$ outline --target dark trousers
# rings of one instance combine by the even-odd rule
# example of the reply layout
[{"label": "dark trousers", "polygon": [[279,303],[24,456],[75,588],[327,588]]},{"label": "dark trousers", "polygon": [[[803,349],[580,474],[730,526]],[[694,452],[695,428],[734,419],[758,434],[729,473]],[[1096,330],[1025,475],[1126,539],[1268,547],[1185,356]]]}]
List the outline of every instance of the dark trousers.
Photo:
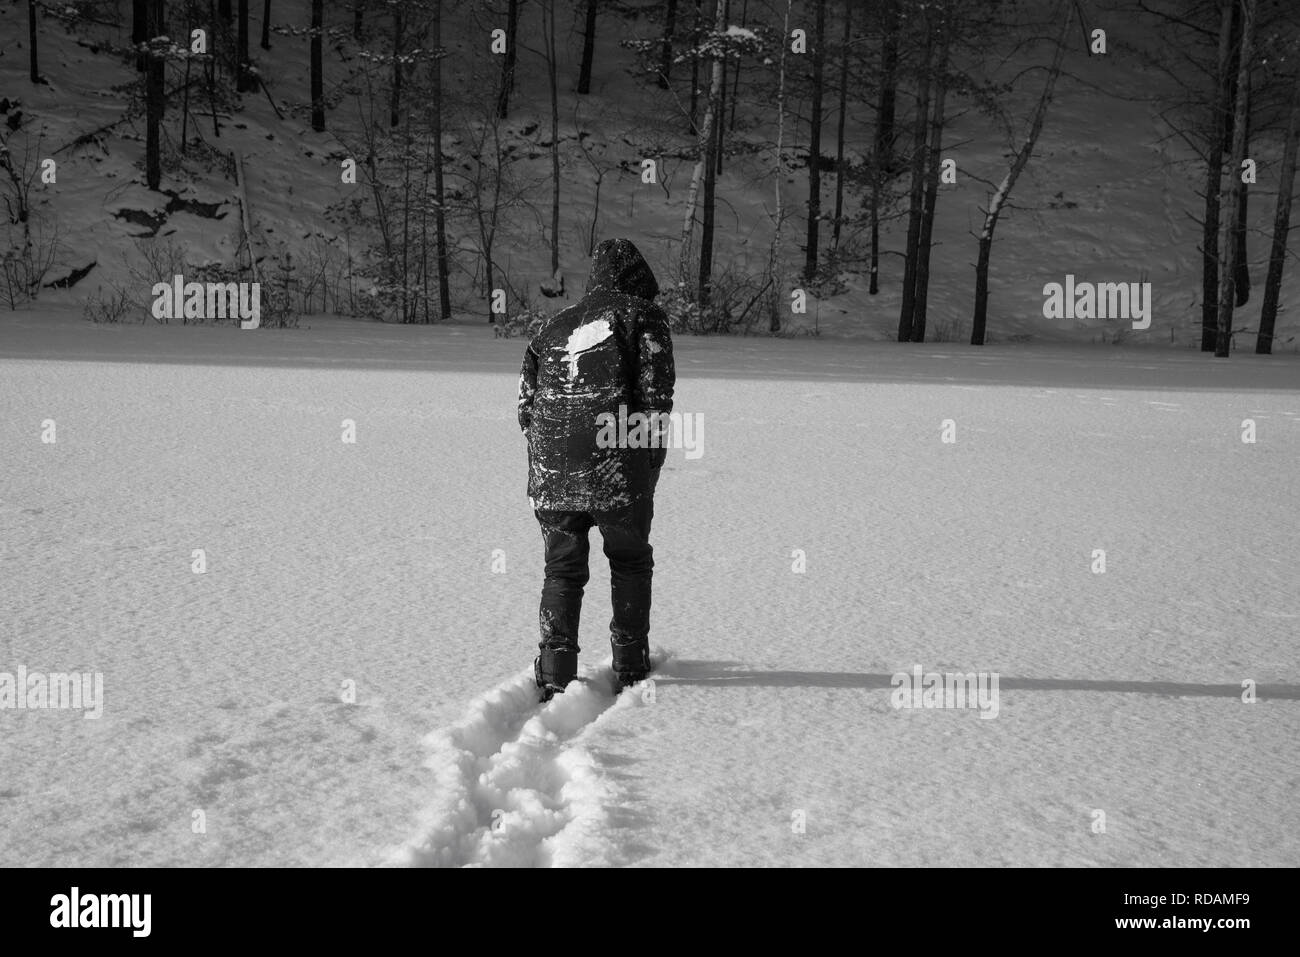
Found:
[{"label": "dark trousers", "polygon": [[601,531],[604,553],[610,564],[613,617],[610,624],[611,642],[617,659],[619,648],[634,645],[644,647],[648,642],[653,550],[648,540],[653,516],[653,490],[659,476],[656,469],[652,474],[651,493],[630,506],[610,511],[587,512],[536,510],[545,547],[545,577],[539,611],[541,637],[540,648],[577,652],[582,599],[589,576],[589,530],[596,525]]}]

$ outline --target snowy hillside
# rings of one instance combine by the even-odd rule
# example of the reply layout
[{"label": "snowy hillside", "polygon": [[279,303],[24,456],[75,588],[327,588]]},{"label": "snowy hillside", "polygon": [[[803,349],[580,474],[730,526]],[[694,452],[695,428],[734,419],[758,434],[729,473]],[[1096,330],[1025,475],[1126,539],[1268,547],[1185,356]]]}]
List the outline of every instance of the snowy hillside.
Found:
[{"label": "snowy hillside", "polygon": [[[1037,149],[998,232],[992,264],[990,334],[994,340],[1113,341],[1195,347],[1199,332],[1198,173],[1192,153],[1170,125],[1167,105],[1181,94],[1150,59],[1156,28],[1122,3],[1104,3],[1093,14],[1114,41],[1106,56],[1071,50]],[[221,109],[219,137],[196,105],[192,135],[205,144],[166,177],[163,194],[147,191],[142,176],[143,128],[138,118],[59,154],[58,182],[41,188],[38,201],[56,217],[66,250],[58,276],[95,262],[95,269],[74,288],[45,290],[44,301],[74,303],[119,281],[136,291],[141,319],[150,300],[130,269],[148,273],[137,244],[174,245],[190,263],[232,263],[238,246],[239,207],[230,156],[246,158],[249,203],[264,270],[272,277],[286,254],[303,269],[329,263],[349,305],[363,306],[370,283],[359,275],[374,235],[344,224],[339,205],[367,199],[364,187],[340,183],[339,168],[359,140],[354,75],[363,59],[360,46],[345,36],[326,45],[331,128],[314,134],[308,121],[308,41],[308,0],[276,0],[270,51],[253,50],[270,93],[245,93],[234,110]],[[675,95],[635,72],[622,42],[656,35],[655,4],[625,5],[635,15],[606,17],[597,36],[592,94],[572,98],[583,29],[577,6],[562,4],[559,72],[566,105],[561,113],[561,266],[568,279],[567,302],[582,292],[595,209],[597,169],[602,170],[597,235],[634,237],[659,272],[673,269],[692,162]],[[997,123],[956,91],[950,104],[945,156],[956,162],[957,183],[942,185],[936,214],[930,300],[932,337],[962,341],[969,337],[978,229],[994,183],[1002,178],[1012,144]],[[27,82],[20,38],[0,64],[0,94],[19,100],[45,152],[120,119],[134,72],[97,43],[129,43],[129,16],[119,31],[84,22],[69,34],[50,20],[43,39],[46,87]],[[718,227],[718,268],[758,285],[771,233],[774,111],[766,94],[757,88],[744,95],[717,192],[724,205]],[[906,220],[885,222],[880,295],[869,296],[866,258],[845,259],[842,292],[810,300],[808,313],[787,318],[789,332],[890,339],[896,334]],[[537,54],[524,51],[515,107],[502,129],[518,180],[541,217],[549,214],[549,103]],[[1043,286],[1069,274],[1081,281],[1152,283],[1152,327],[1141,332],[1107,319],[1045,319]],[[533,213],[520,212],[500,236],[496,258],[512,283],[545,309],[563,305],[536,293],[550,273],[547,244]],[[449,86],[473,89],[491,22],[449,3],[444,39]],[[1273,125],[1258,134],[1259,195],[1250,208],[1252,272],[1262,284],[1281,134]],[[792,87],[788,128],[786,200],[799,210],[807,199],[807,93]],[[455,322],[486,326],[489,299],[469,277],[476,269],[462,252],[452,278]],[[475,131],[458,119],[443,134],[452,180],[471,174]],[[847,157],[859,162],[871,139],[873,112],[855,101],[847,116]],[[1293,269],[1285,281],[1276,349],[1295,349],[1296,324],[1284,307],[1299,287]],[[1042,48],[1030,44],[988,73],[1006,82],[1043,57]],[[801,261],[802,223],[797,214],[786,232],[785,264],[793,277]],[[13,3],[0,8],[0,31],[17,38],[25,34],[25,10]],[[467,251],[475,240],[473,220],[452,216],[451,245]],[[864,221],[848,229],[846,252],[864,258],[869,244]],[[649,187],[640,180],[640,161],[657,157],[663,182]],[[1011,99],[1023,118],[1038,88],[1026,80]],[[1256,327],[1259,289],[1235,322],[1240,331]],[[852,186],[845,195],[849,214],[860,212],[866,193]],[[833,203],[833,175],[823,175],[823,206]],[[387,22],[375,15],[368,28],[378,44]],[[261,4],[253,4],[249,29],[259,35]],[[807,11],[794,6],[795,25],[807,26]],[[348,254],[358,273],[341,279]],[[911,108],[904,90],[899,116]]]}]

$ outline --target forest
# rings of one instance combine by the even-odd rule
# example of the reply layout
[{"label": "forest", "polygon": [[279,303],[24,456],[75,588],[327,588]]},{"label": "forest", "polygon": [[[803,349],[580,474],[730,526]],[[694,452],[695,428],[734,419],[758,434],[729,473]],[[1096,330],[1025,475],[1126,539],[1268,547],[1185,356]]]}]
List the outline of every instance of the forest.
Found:
[{"label": "forest", "polygon": [[[498,336],[522,334],[581,289],[585,258],[600,238],[620,231],[649,247],[674,329],[693,333],[814,333],[800,317],[835,302],[842,314],[889,312],[888,333],[902,343],[961,339],[978,346],[999,333],[999,284],[1023,281],[1018,250],[1043,231],[1041,181],[1065,168],[1039,144],[1066,89],[1082,90],[1103,118],[1112,102],[1138,102],[1157,117],[1168,182],[1187,184],[1176,247],[1200,268],[1154,283],[1185,292],[1172,341],[1196,339],[1200,349],[1224,357],[1235,347],[1270,353],[1285,313],[1292,192],[1300,130],[1299,23],[1294,7],[1276,0],[1112,0],[303,0],[80,0],[71,4],[26,0],[25,30],[5,39],[0,157],[5,214],[3,298],[15,310],[55,288],[77,293],[94,321],[146,320],[148,288],[177,274],[203,281],[260,281],[264,314],[280,326],[321,311],[405,323],[467,321],[492,324]],[[1148,90],[1096,89],[1107,59],[1138,63],[1156,82]],[[965,288],[933,277],[959,242]],[[186,222],[219,219],[220,243],[186,238]],[[1147,327],[1104,315],[1113,342]],[[1058,303],[1037,318],[1089,318]],[[958,234],[942,225],[946,206],[964,219]],[[1153,278],[1142,274],[1101,277],[1137,287]],[[115,192],[105,201],[102,176],[117,166]],[[22,4],[10,3],[4,22],[17,27]],[[1038,280],[1022,299],[1051,297]],[[999,226],[1026,219],[1012,240]],[[212,240],[212,222],[188,229]],[[1051,282],[1079,270],[1065,262]],[[70,48],[84,65],[66,68]]]}]

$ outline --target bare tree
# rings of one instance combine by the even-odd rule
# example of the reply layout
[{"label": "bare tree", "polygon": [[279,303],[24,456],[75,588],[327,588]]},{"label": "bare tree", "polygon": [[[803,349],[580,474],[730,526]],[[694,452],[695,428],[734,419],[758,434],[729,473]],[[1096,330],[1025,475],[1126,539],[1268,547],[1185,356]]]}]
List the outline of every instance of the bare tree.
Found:
[{"label": "bare tree", "polygon": [[838,253],[843,217],[844,182],[846,169],[845,158],[845,136],[847,112],[849,65],[851,49],[851,29],[853,5],[848,2],[845,6],[843,32],[841,43],[841,58],[838,97],[839,101],[836,143],[836,171],[835,204],[832,233],[832,250]]},{"label": "bare tree", "polygon": [[674,32],[676,24],[677,0],[666,0],[665,21],[662,43],[661,60],[658,79],[658,84],[661,89],[668,89],[672,61]]},{"label": "bare tree", "polygon": [[1071,25],[1074,9],[1072,3],[1066,1],[1054,49],[1053,58],[1042,91],[1033,112],[1028,131],[1022,144],[1015,152],[1009,169],[989,202],[980,234],[971,340],[972,346],[985,344],[989,289],[988,282],[991,251],[995,230],[1001,214],[1020,175],[1027,165],[1042,129],[1062,67],[1067,35]]},{"label": "bare tree", "polygon": [[444,169],[442,153],[443,99],[441,62],[444,54],[442,47],[442,25],[443,5],[442,0],[434,0],[432,41],[434,49],[434,58],[431,66],[432,72],[433,92],[431,108],[433,151],[436,259],[438,278],[440,319],[445,321],[451,318],[451,309],[448,272],[449,266],[445,216],[446,198],[444,183]]},{"label": "bare tree", "polygon": [[562,281],[559,262],[560,176],[558,120],[559,114],[557,80],[555,0],[544,0],[543,8],[545,52],[551,108],[552,205],[551,228],[551,266],[554,295],[562,294]]},{"label": "bare tree", "polygon": [[402,63],[404,39],[404,0],[394,0],[393,5],[393,40],[392,73],[390,103],[390,127],[396,128],[400,121],[400,106],[402,89],[403,67]]},{"label": "bare tree", "polygon": [[594,45],[598,11],[597,0],[586,0],[583,46],[577,90],[578,95],[589,95],[594,52]]},{"label": "bare tree", "polygon": [[251,65],[249,54],[249,31],[248,26],[249,0],[238,0],[237,29],[237,52],[238,64],[236,86],[237,92],[244,92],[254,89],[250,71]]},{"label": "bare tree", "polygon": [[1219,289],[1220,210],[1226,125],[1224,117],[1229,113],[1230,71],[1234,15],[1237,0],[1222,0],[1215,92],[1208,125],[1208,144],[1206,152],[1206,181],[1204,217],[1202,227],[1202,328],[1201,351],[1213,351],[1217,336],[1217,308]]},{"label": "bare tree", "polygon": [[812,63],[812,94],[810,112],[810,135],[808,165],[809,193],[807,211],[805,258],[803,273],[805,280],[811,281],[816,274],[818,265],[819,225],[821,209],[821,135],[825,56],[825,34],[826,0],[816,0],[816,8]]},{"label": "bare tree", "polygon": [[312,129],[319,133],[325,131],[325,116],[323,86],[323,59],[322,55],[323,37],[323,0],[312,0],[311,5],[310,72]]},{"label": "bare tree", "polygon": [[1230,174],[1229,206],[1232,218],[1229,227],[1229,239],[1223,259],[1220,281],[1215,357],[1227,357],[1230,353],[1233,311],[1235,300],[1237,244],[1231,241],[1232,234],[1240,227],[1242,178],[1241,171],[1245,155],[1250,87],[1249,80],[1253,51],[1256,0],[1241,0],[1241,21],[1239,63],[1234,111]]},{"label": "bare tree", "polygon": [[918,69],[918,85],[909,195],[909,219],[905,250],[905,264],[900,314],[897,337],[899,342],[910,342],[915,308],[915,290],[917,255],[922,223],[928,134],[931,78],[930,73],[933,54],[932,36],[927,12],[921,18],[924,37]]},{"label": "bare tree", "polygon": [[[687,196],[679,256],[679,275],[684,281],[691,273],[691,240],[695,219],[695,212],[699,190],[703,182],[706,164],[712,162],[712,148],[713,126],[716,121],[715,110],[719,95],[722,78],[721,65],[723,55],[721,37],[725,29],[725,11],[722,0],[714,0],[714,41],[712,45],[713,70],[709,96],[697,143],[698,157],[693,169]],[[701,46],[697,43],[695,49],[697,54]]]},{"label": "bare tree", "polygon": [[28,0],[29,50],[29,68],[30,82],[37,84],[41,83],[38,65],[38,15],[37,0]]},{"label": "bare tree", "polygon": [[149,39],[148,32],[148,25],[149,15],[148,6],[149,0],[132,0],[132,43],[137,51],[135,62],[137,71],[142,73],[146,71],[148,60],[146,53],[142,49],[142,45]]},{"label": "bare tree", "polygon": [[519,13],[519,0],[509,0],[507,14],[506,39],[506,48],[503,58],[498,99],[498,116],[503,119],[508,117],[509,99],[514,87],[514,81],[517,58],[517,36]]},{"label": "bare tree", "polygon": [[936,210],[941,160],[941,149],[948,78],[947,74],[951,39],[953,11],[947,4],[936,4],[935,10],[941,19],[939,26],[940,34],[939,51],[933,77],[934,95],[927,151],[925,184],[923,192],[921,226],[915,255],[917,259],[914,275],[915,287],[911,332],[911,342],[924,342],[927,317],[929,266],[932,244],[933,223]]},{"label": "bare tree", "polygon": [[775,154],[774,186],[775,192],[775,225],[769,257],[769,284],[771,291],[769,332],[778,333],[781,328],[780,318],[784,295],[782,257],[783,226],[785,214],[782,186],[785,175],[785,166],[783,157],[786,77],[786,56],[789,49],[790,19],[792,8],[792,0],[786,0],[785,6],[778,69],[777,108],[777,134]]},{"label": "bare tree", "polygon": [[879,7],[881,18],[881,53],[880,76],[874,146],[876,161],[883,169],[891,169],[895,134],[895,111],[897,95],[897,70],[901,21],[900,0],[880,0]]},{"label": "bare tree", "polygon": [[1300,143],[1300,68],[1295,76],[1285,136],[1268,269],[1265,282],[1256,347],[1256,354],[1270,354],[1271,352],[1288,242],[1294,181],[1297,164],[1297,148]]},{"label": "bare tree", "polygon": [[146,29],[151,39],[151,45],[145,79],[146,119],[146,181],[149,189],[159,191],[161,187],[161,128],[165,104],[165,60],[163,51],[152,46],[153,40],[164,32],[164,0],[149,0]]}]

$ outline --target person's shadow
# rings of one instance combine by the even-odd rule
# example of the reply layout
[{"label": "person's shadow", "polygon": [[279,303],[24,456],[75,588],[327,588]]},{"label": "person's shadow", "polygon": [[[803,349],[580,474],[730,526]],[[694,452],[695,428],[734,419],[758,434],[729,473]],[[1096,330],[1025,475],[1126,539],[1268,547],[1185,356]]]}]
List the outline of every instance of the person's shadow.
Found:
[{"label": "person's shadow", "polygon": [[[664,672],[653,675],[657,684],[750,687],[796,687],[889,689],[893,687],[891,674],[873,673],[774,670],[768,671],[746,670],[740,662],[715,660],[673,660]],[[1198,696],[1239,698],[1244,690],[1241,684],[1201,684],[1154,680],[1147,681],[1061,678],[1037,678],[999,675],[999,688],[1003,690],[1060,691],[1081,691],[1155,694],[1170,697]],[[1300,700],[1300,685],[1265,683],[1254,686],[1258,700],[1282,699]]]}]

